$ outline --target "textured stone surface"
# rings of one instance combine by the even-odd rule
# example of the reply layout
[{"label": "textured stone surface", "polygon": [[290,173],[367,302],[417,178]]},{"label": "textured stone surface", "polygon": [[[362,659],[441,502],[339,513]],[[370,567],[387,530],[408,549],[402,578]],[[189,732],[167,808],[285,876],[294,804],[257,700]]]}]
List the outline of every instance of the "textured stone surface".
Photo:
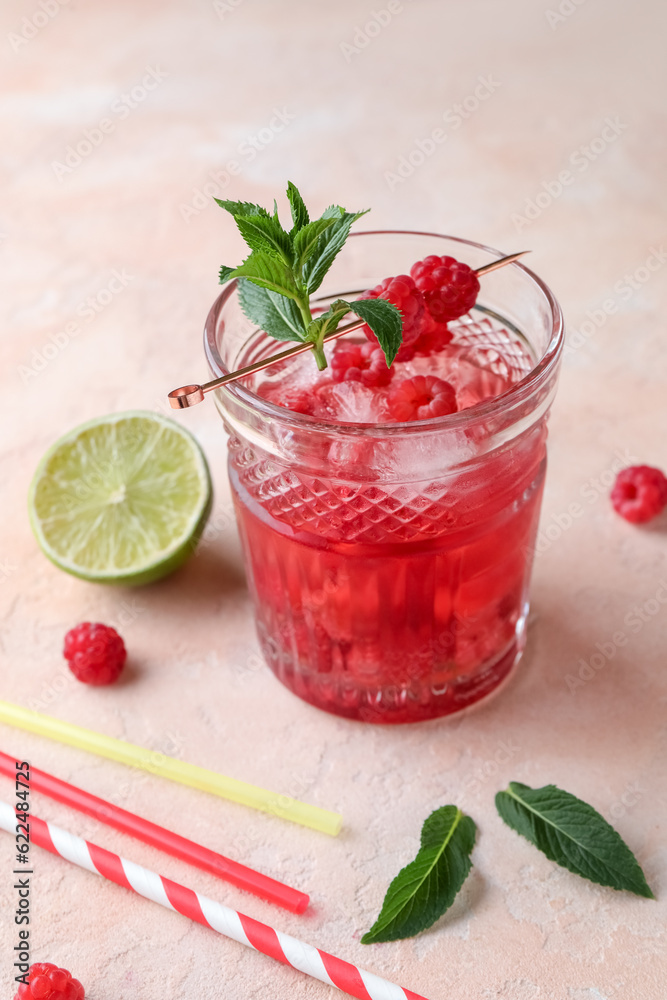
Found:
[{"label": "textured stone surface", "polygon": [[[615,462],[666,463],[664,312],[664,7],[655,0],[558,5],[405,1],[382,30],[362,31],[373,5],[242,0],[238,3],[71,0],[45,23],[38,4],[3,6],[0,259],[4,284],[0,354],[3,388],[0,577],[3,697],[343,812],[346,830],[334,840],[0,726],[1,747],[313,893],[313,909],[302,919],[285,914],[34,794],[35,812],[436,1000],[663,1000],[665,973],[667,689],[661,640],[665,630],[666,521],[638,530],[614,517],[605,497]],[[320,714],[285,692],[259,662],[226,483],[224,437],[211,404],[179,416],[206,447],[218,494],[208,539],[188,566],[169,580],[137,592],[101,589],[67,577],[45,562],[33,541],[24,511],[27,486],[39,456],[58,433],[99,414],[130,407],[163,408],[166,390],[205,374],[199,329],[216,291],[217,267],[238,257],[240,242],[203,188],[233,160],[239,166],[225,193],[267,203],[290,177],[322,208],[335,198],[352,207],[372,205],[372,225],[445,230],[510,250],[533,248],[531,263],[555,289],[569,318],[572,338],[552,422],[550,463],[533,589],[533,622],[523,666],[503,694],[464,718],[393,730],[366,727]],[[91,1000],[174,997],[325,998],[332,990],[34,849],[33,958],[63,964],[87,985]],[[659,902],[600,889],[558,869],[501,825],[492,795],[510,779],[563,784],[609,817],[640,859]],[[480,827],[473,871],[450,914],[418,939],[367,948],[357,942],[378,911],[387,882],[416,849],[421,820],[435,807],[453,800],[471,813]],[[68,676],[59,652],[63,633],[82,618],[122,623],[131,661],[123,681],[110,690],[86,689]],[[2,995],[11,997],[12,842],[1,837]],[[53,168],[106,117],[113,127],[76,167]],[[151,91],[131,93],[152,70]],[[601,669],[589,668],[601,645]],[[445,141],[428,146],[434,128]]]}]

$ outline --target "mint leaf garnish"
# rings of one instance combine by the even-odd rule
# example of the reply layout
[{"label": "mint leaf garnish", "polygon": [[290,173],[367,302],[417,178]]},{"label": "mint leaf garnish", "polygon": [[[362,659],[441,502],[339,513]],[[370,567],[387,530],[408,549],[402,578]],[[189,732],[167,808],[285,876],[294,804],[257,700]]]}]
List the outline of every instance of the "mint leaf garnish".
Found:
[{"label": "mint leaf garnish", "polygon": [[229,279],[231,275],[235,270],[235,268],[229,267],[224,265],[220,267],[219,274],[219,283],[223,284]]},{"label": "mint leaf garnish", "polygon": [[256,284],[293,299],[299,299],[299,292],[291,270],[273,257],[261,252],[253,252],[242,264],[233,271],[230,277],[246,277],[250,279]]},{"label": "mint leaf garnish", "polygon": [[323,219],[321,218],[307,224],[297,232],[294,238],[294,249],[295,265],[297,269],[301,270],[306,262],[318,248],[319,238],[325,230],[334,225],[334,219]]},{"label": "mint leaf garnish", "polygon": [[295,185],[291,182],[288,182],[287,191],[287,196],[290,203],[293,225],[292,236],[310,222],[309,214],[302,197]]},{"label": "mint leaf garnish", "polygon": [[472,819],[464,814],[455,805],[446,805],[434,811],[426,820],[422,828],[420,848],[414,861],[401,870],[388,888],[381,911],[374,925],[361,939],[361,943],[367,944],[411,937],[431,926],[451,905],[471,869],[470,855],[474,846],[476,827]]},{"label": "mint leaf garnish", "polygon": [[324,277],[346,240],[351,226],[364,212],[350,213],[338,205],[329,206],[319,219],[312,221],[299,191],[290,181],[286,192],[291,208],[293,227],[288,234],[281,225],[275,199],[273,215],[260,206],[249,202],[215,199],[220,206],[232,215],[251,253],[241,265],[235,268],[222,266],[218,275],[221,283],[238,277],[241,305],[245,315],[275,339],[311,342],[319,369],[328,367],[323,345],[325,337],[334,332],[345,314],[352,310],[366,321],[378,338],[389,366],[400,347],[402,332],[401,312],[389,302],[377,300],[352,303],[337,299],[325,314],[313,319],[309,296],[319,288]]},{"label": "mint leaf garnish", "polygon": [[307,331],[307,338],[317,342],[322,340],[331,332],[336,329],[340,321],[350,310],[350,304],[344,300],[340,299],[334,301],[326,312],[319,316],[309,324]]},{"label": "mint leaf garnish", "polygon": [[278,340],[304,340],[306,332],[298,307],[293,300],[252,283],[243,277],[239,282],[239,297],[242,310],[250,320],[271,336]]},{"label": "mint leaf garnish", "polygon": [[552,785],[536,789],[517,782],[510,782],[508,789],[497,794],[495,799],[497,810],[505,823],[532,843],[551,860],[572,872],[598,884],[620,890],[627,890],[645,898],[655,898],[635,857],[620,836],[594,808],[571,794]]},{"label": "mint leaf garnish", "polygon": [[259,214],[270,218],[269,213],[263,207],[253,203],[213,198],[216,203],[235,217]]},{"label": "mint leaf garnish", "polygon": [[290,266],[292,260],[293,252],[291,238],[282,228],[277,219],[258,214],[246,216],[240,215],[236,217],[237,225],[245,241],[252,250],[265,253]]},{"label": "mint leaf garnish", "polygon": [[402,343],[402,319],[400,311],[390,303],[385,300],[379,299],[356,300],[349,303],[349,308],[366,322],[376,337],[385,355],[388,367],[391,365]]},{"label": "mint leaf garnish", "polygon": [[322,219],[333,219],[333,225],[321,235],[314,252],[306,263],[303,269],[303,275],[308,293],[311,294],[319,288],[326,274],[338,253],[342,248],[348,236],[352,224],[369,210],[353,213],[348,213],[339,206],[331,206],[322,214]]}]

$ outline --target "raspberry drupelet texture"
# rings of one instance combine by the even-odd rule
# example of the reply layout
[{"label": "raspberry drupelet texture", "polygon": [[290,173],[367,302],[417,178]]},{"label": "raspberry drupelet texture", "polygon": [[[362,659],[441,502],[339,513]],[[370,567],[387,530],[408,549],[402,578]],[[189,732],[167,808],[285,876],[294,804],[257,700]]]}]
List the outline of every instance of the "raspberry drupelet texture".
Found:
[{"label": "raspberry drupelet texture", "polygon": [[413,345],[415,354],[428,356],[440,351],[451,342],[453,335],[447,324],[435,321],[425,309],[421,324],[421,333]]},{"label": "raspberry drupelet texture", "polygon": [[455,320],[464,315],[474,306],[480,287],[479,278],[470,267],[452,257],[431,255],[413,265],[410,272],[417,289],[423,294],[426,306],[432,318],[438,322],[446,322]]},{"label": "raspberry drupelet texture", "polygon": [[392,377],[392,371],[388,366],[382,349],[371,342],[362,345],[340,341],[335,346],[331,362],[332,377],[335,382],[350,381],[358,381],[369,387],[378,387],[387,385]]},{"label": "raspberry drupelet texture", "polygon": [[399,383],[390,390],[387,400],[390,412],[395,420],[400,422],[427,419],[457,412],[456,392],[451,384],[434,376],[418,375]]},{"label": "raspberry drupelet texture", "polygon": [[630,523],[646,523],[660,514],[667,504],[667,479],[661,470],[647,466],[634,466],[621,470],[618,475],[611,491],[611,501],[615,510]]},{"label": "raspberry drupelet texture", "polygon": [[30,967],[28,975],[28,984],[20,984],[13,1000],[85,1000],[85,989],[78,980],[73,978],[67,970],[59,968],[54,963],[35,963]]},{"label": "raspberry drupelet texture", "polygon": [[[424,311],[424,300],[412,277],[405,275],[394,277],[386,278],[376,287],[365,292],[360,298],[364,299],[368,298],[373,299],[382,298],[390,302],[400,310],[403,320],[403,341],[396,360],[401,361],[408,361],[414,354],[414,343],[421,333],[421,321]],[[377,344],[375,336],[367,325],[362,329],[367,337],[372,343]]]},{"label": "raspberry drupelet texture", "polygon": [[73,674],[82,682],[93,685],[106,685],[115,682],[122,671],[126,658],[126,649],[123,641],[114,628],[98,623],[84,622],[69,631],[65,637],[63,653]]}]

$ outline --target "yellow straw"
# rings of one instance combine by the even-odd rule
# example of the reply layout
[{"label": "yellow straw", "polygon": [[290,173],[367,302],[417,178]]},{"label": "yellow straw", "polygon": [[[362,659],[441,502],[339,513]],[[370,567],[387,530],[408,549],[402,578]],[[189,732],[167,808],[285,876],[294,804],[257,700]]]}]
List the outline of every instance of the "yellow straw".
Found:
[{"label": "yellow straw", "polygon": [[340,832],[343,819],[340,815],[261,788],[164,755],[54,718],[4,701],[0,701],[0,722],[46,737],[216,795],[333,836]]}]

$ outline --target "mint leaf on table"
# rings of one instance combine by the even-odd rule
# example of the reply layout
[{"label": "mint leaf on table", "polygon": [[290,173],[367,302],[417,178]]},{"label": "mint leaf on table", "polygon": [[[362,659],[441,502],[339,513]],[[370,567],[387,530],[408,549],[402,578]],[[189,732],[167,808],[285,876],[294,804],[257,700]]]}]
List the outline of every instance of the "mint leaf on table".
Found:
[{"label": "mint leaf on table", "polygon": [[402,317],[400,311],[390,303],[383,299],[376,299],[356,300],[349,303],[350,310],[355,313],[365,321],[375,335],[385,355],[388,367],[391,365],[402,343]]},{"label": "mint leaf on table", "polygon": [[446,805],[434,811],[426,820],[422,828],[420,848],[414,861],[401,870],[388,888],[381,911],[374,925],[361,939],[361,943],[367,944],[411,937],[431,926],[451,905],[471,869],[470,854],[474,846],[476,827],[472,819],[464,814],[455,805]]},{"label": "mint leaf on table", "polygon": [[323,340],[335,331],[345,315],[351,310],[365,320],[376,335],[390,366],[400,346],[402,335],[402,319],[400,311],[389,302],[378,300],[349,303],[339,299],[323,314],[313,319],[309,296],[319,288],[328,270],[347,239],[351,225],[366,212],[350,213],[338,205],[329,206],[319,219],[312,221],[298,189],[289,181],[287,195],[291,210],[293,227],[289,234],[281,225],[275,199],[273,215],[260,206],[249,202],[215,199],[220,206],[232,215],[251,253],[241,265],[235,268],[222,266],[218,274],[221,284],[237,277],[242,310],[249,320],[277,340],[294,340],[311,343],[319,369],[328,367]]},{"label": "mint leaf on table", "polygon": [[295,302],[291,299],[259,286],[242,277],[239,281],[239,298],[242,310],[249,319],[276,340],[304,340],[306,333],[301,315]]},{"label": "mint leaf on table", "polygon": [[620,836],[594,808],[571,794],[552,785],[536,789],[517,782],[510,782],[508,789],[497,793],[495,801],[498,812],[505,823],[532,843],[551,860],[572,872],[598,884],[620,890],[626,890],[646,898],[655,898],[635,857]]}]

